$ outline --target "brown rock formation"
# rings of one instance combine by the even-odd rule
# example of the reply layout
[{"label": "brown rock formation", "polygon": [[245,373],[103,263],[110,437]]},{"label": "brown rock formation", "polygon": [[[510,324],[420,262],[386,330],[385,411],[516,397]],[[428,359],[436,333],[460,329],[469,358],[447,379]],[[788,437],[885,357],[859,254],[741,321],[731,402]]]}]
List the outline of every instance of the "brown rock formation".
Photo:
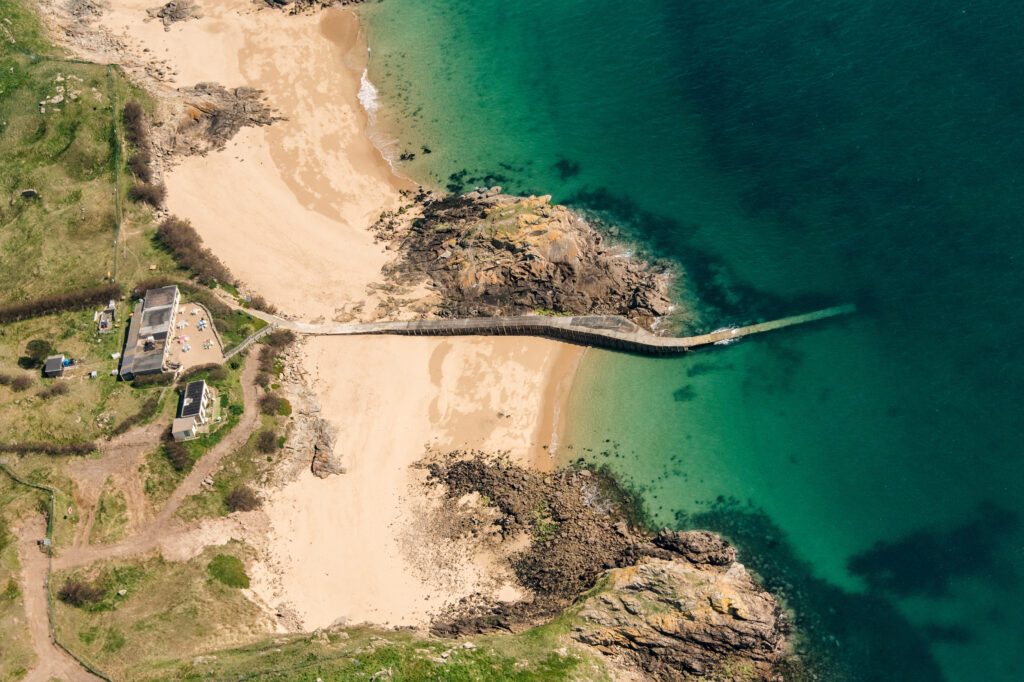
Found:
[{"label": "brown rock formation", "polygon": [[601,235],[580,215],[563,206],[551,204],[550,197],[516,197],[500,194],[500,187],[445,198],[422,192],[416,199],[412,221],[387,213],[374,226],[379,239],[390,241],[399,258],[385,270],[392,279],[405,284],[427,279],[441,298],[435,313],[443,317],[474,317],[531,314],[621,314],[648,328],[671,310],[668,272],[627,256],[625,250],[607,245]]},{"label": "brown rock formation", "polygon": [[[769,680],[787,657],[786,622],[775,600],[762,590],[736,558],[735,548],[713,533],[663,531],[654,537],[629,523],[629,499],[609,477],[586,470],[567,470],[545,475],[479,453],[453,454],[427,464],[430,484],[443,484],[448,504],[442,513],[448,520],[462,516],[462,522],[447,524],[455,532],[479,537],[484,545],[493,546],[495,535],[515,542],[528,535],[528,546],[508,556],[509,566],[529,597],[516,603],[494,603],[481,598],[467,599],[433,622],[432,632],[444,636],[526,627],[551,618],[569,607],[577,598],[598,583],[597,593],[587,597],[575,618],[572,636],[656,680],[682,680],[710,676],[716,679]],[[474,492],[488,502],[482,510],[459,502]]]},{"label": "brown rock formation", "polygon": [[201,83],[194,86],[177,90],[181,97],[181,110],[162,145],[165,151],[175,154],[203,154],[209,151],[220,149],[243,127],[269,125],[281,119],[264,100],[262,90],[246,87],[229,89],[215,83]]}]

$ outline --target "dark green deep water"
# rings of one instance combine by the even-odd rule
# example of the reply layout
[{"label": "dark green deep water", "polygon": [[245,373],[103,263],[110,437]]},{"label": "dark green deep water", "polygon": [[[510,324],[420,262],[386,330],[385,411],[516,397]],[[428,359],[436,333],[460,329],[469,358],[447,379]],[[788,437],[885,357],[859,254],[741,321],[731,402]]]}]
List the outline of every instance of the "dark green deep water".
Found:
[{"label": "dark green deep water", "polygon": [[1006,0],[645,1],[625,3],[602,0],[389,0],[367,8],[372,52],[369,76],[381,93],[376,126],[391,153],[416,152],[401,168],[422,182],[452,189],[501,183],[508,191],[548,193],[617,227],[649,254],[671,260],[685,273],[681,289],[691,313],[676,321],[700,330],[854,300],[863,311],[853,320],[774,334],[670,361],[589,352],[574,390],[569,439],[560,455],[608,464],[640,491],[655,524],[714,527],[738,542],[748,563],[797,610],[811,650],[829,665],[827,679],[904,680],[1024,680],[1024,410],[1024,268],[1024,8]]}]

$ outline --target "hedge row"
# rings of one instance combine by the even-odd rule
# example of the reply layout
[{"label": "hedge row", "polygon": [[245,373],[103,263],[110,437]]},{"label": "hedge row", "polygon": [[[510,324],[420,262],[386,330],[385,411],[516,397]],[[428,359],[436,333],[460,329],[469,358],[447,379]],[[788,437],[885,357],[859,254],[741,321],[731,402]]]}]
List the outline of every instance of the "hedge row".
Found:
[{"label": "hedge row", "polygon": [[21,303],[9,304],[0,306],[0,323],[8,323],[61,311],[82,309],[90,306],[103,304],[112,299],[120,298],[122,292],[119,285],[111,283],[74,292],[68,292],[57,294]]},{"label": "hedge row", "polygon": [[40,453],[54,455],[86,455],[98,449],[94,443],[88,442],[59,444],[42,442],[24,442],[22,443],[0,443],[0,451],[18,454],[35,454]]},{"label": "hedge row", "polygon": [[172,216],[161,222],[156,233],[158,242],[171,253],[175,260],[183,267],[192,271],[200,281],[209,285],[218,282],[234,284],[234,278],[221,260],[208,249],[202,246],[202,240],[189,221]]}]

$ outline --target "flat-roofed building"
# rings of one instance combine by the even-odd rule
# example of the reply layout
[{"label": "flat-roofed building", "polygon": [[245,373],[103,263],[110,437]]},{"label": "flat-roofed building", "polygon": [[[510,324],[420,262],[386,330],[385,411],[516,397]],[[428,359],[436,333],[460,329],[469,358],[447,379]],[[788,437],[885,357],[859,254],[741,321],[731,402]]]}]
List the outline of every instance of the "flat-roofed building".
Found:
[{"label": "flat-roofed building", "polygon": [[129,325],[129,329],[119,374],[123,380],[130,380],[139,375],[159,373],[163,371],[167,350],[168,338],[173,328],[180,299],[180,293],[176,285],[147,290],[143,298],[136,305]]},{"label": "flat-roofed building", "polygon": [[211,406],[211,392],[205,381],[200,380],[188,383],[182,392],[178,409],[177,416],[172,425],[172,435],[176,441],[188,440],[196,437],[201,427],[206,425],[209,420],[209,410]]}]

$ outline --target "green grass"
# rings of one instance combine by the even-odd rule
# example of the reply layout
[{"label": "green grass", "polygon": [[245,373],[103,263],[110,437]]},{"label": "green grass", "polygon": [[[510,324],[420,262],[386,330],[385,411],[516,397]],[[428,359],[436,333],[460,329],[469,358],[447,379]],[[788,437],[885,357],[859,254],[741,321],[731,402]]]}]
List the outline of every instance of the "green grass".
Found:
[{"label": "green grass", "polygon": [[127,503],[123,492],[110,488],[109,480],[101,494],[96,507],[94,523],[89,536],[89,542],[93,544],[110,543],[123,539],[126,535],[128,519],[127,510]]},{"label": "green grass", "polygon": [[208,572],[213,578],[230,587],[241,588],[248,588],[250,584],[249,578],[245,571],[245,567],[240,559],[232,555],[218,554],[210,562],[207,567]]}]

